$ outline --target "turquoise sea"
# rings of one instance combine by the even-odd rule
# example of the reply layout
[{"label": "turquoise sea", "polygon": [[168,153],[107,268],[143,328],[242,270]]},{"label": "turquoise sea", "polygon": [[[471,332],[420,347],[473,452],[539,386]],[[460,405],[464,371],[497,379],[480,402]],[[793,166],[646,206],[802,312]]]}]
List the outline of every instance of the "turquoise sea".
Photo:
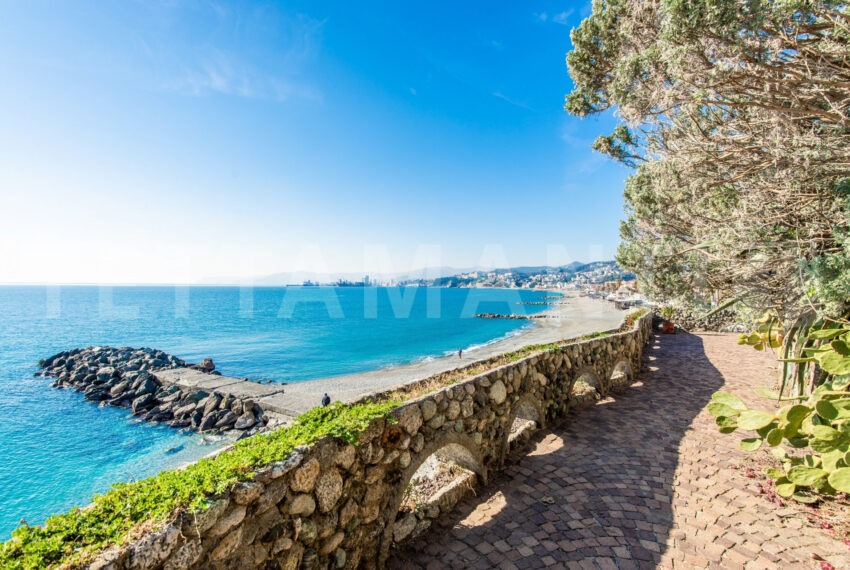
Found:
[{"label": "turquoise sea", "polygon": [[50,515],[87,502],[93,494],[107,490],[111,483],[146,477],[162,469],[181,465],[210,453],[226,442],[180,433],[171,428],[140,423],[122,409],[97,407],[72,391],[50,388],[50,379],[33,376],[39,359],[69,348],[102,345],[155,347],[193,362],[210,356],[224,375],[282,382],[295,382],[374,369],[452,353],[514,334],[530,323],[521,320],[475,319],[474,313],[534,313],[546,307],[520,303],[541,300],[545,293],[532,291],[410,288],[319,288],[0,286],[0,540],[6,540],[22,518],[30,524],[41,524]]}]

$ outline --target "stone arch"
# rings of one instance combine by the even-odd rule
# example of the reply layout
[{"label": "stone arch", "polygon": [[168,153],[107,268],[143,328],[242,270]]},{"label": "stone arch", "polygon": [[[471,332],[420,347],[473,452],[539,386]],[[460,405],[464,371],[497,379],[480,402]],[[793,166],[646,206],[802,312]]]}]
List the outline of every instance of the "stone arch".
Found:
[{"label": "stone arch", "polygon": [[526,437],[535,431],[546,427],[546,419],[545,409],[538,399],[527,394],[522,396],[512,405],[508,423],[506,425],[507,429],[501,443],[499,458],[501,464],[511,450],[511,445]]},{"label": "stone arch", "polygon": [[580,407],[587,405],[605,396],[607,391],[599,376],[593,367],[588,366],[577,371],[570,386],[569,396],[571,404]]},{"label": "stone arch", "polygon": [[628,386],[634,381],[633,369],[630,361],[626,358],[622,357],[614,364],[608,377],[608,384],[610,388],[620,388]]},{"label": "stone arch", "polygon": [[586,366],[578,370],[574,375],[574,380],[573,384],[581,380],[586,382],[596,389],[600,394],[604,395],[606,388],[605,384],[601,380],[600,375],[596,369],[592,366]]},{"label": "stone arch", "polygon": [[398,484],[394,485],[393,494],[388,505],[388,509],[384,514],[385,522],[379,556],[379,567],[383,567],[394,541],[394,530],[407,486],[420,467],[431,457],[435,457],[440,460],[448,460],[476,474],[482,484],[487,484],[487,469],[485,465],[483,448],[475,443],[469,434],[453,432],[437,433],[437,439],[427,443],[400,475]]}]

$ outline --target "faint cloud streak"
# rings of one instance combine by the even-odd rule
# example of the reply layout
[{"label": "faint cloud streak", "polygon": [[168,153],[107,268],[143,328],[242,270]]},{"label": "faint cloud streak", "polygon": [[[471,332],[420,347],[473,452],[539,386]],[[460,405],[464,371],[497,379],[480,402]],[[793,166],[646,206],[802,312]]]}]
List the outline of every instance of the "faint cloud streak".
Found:
[{"label": "faint cloud streak", "polygon": [[501,92],[497,90],[491,93],[491,95],[506,102],[511,105],[520,108],[527,110],[534,110],[525,103],[511,98]]},{"label": "faint cloud streak", "polygon": [[163,83],[166,90],[190,96],[204,96],[212,94],[283,102],[294,99],[322,101],[322,91],[303,76],[303,72],[315,58],[321,43],[321,34],[324,23],[302,15],[291,16],[269,12],[269,8],[257,8],[248,14],[240,13],[213,3],[210,7],[219,25],[208,41],[195,41],[166,57],[173,62],[169,76]]},{"label": "faint cloud streak", "polygon": [[568,19],[576,12],[573,8],[565,11],[554,14],[550,14],[546,12],[536,12],[532,15],[539,21],[544,23],[549,22],[560,25],[569,25]]},{"label": "faint cloud streak", "polygon": [[559,13],[552,17],[551,20],[554,23],[562,25],[568,25],[568,20],[575,10],[571,9],[566,11]]},{"label": "faint cloud streak", "polygon": [[182,77],[169,87],[176,92],[193,96],[202,96],[214,93],[251,99],[266,99],[282,102],[295,98],[320,101],[323,95],[317,88],[290,78],[265,72],[254,67],[238,57],[225,52],[214,51],[201,59],[192,67],[185,68]]}]

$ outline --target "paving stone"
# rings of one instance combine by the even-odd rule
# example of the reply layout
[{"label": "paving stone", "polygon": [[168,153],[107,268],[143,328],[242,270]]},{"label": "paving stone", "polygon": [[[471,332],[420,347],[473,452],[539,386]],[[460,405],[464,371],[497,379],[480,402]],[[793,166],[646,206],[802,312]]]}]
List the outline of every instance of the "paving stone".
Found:
[{"label": "paving stone", "polygon": [[738,438],[720,434],[705,408],[713,392],[721,388],[741,395],[747,401],[758,401],[754,390],[773,382],[772,356],[736,344],[736,334],[656,335],[647,350],[651,362],[632,387],[583,410],[570,414],[561,425],[550,425],[550,432],[537,434],[525,455],[492,478],[489,486],[461,502],[442,525],[437,525],[408,545],[392,553],[387,568],[544,568],[597,569],[716,568],[728,569],[771,568],[816,568],[812,555],[815,551],[838,568],[850,568],[850,550],[839,541],[816,529],[759,496],[743,473],[729,467],[745,464],[746,454],[738,448]]}]

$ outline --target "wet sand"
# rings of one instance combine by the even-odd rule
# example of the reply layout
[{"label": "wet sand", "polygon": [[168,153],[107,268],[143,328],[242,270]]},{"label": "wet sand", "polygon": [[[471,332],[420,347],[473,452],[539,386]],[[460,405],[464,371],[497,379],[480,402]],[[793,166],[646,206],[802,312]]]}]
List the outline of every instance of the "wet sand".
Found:
[{"label": "wet sand", "polygon": [[259,399],[259,403],[269,409],[292,416],[298,415],[320,404],[323,394],[327,392],[333,401],[351,402],[377,391],[399,386],[481,360],[530,345],[550,343],[619,327],[626,313],[603,300],[580,297],[574,292],[557,292],[565,295],[560,299],[551,299],[555,303],[543,313],[552,317],[528,320],[529,326],[518,334],[486,345],[471,349],[464,349],[462,359],[456,355],[437,358],[409,364],[384,368],[372,371],[287,384],[284,393]]}]

